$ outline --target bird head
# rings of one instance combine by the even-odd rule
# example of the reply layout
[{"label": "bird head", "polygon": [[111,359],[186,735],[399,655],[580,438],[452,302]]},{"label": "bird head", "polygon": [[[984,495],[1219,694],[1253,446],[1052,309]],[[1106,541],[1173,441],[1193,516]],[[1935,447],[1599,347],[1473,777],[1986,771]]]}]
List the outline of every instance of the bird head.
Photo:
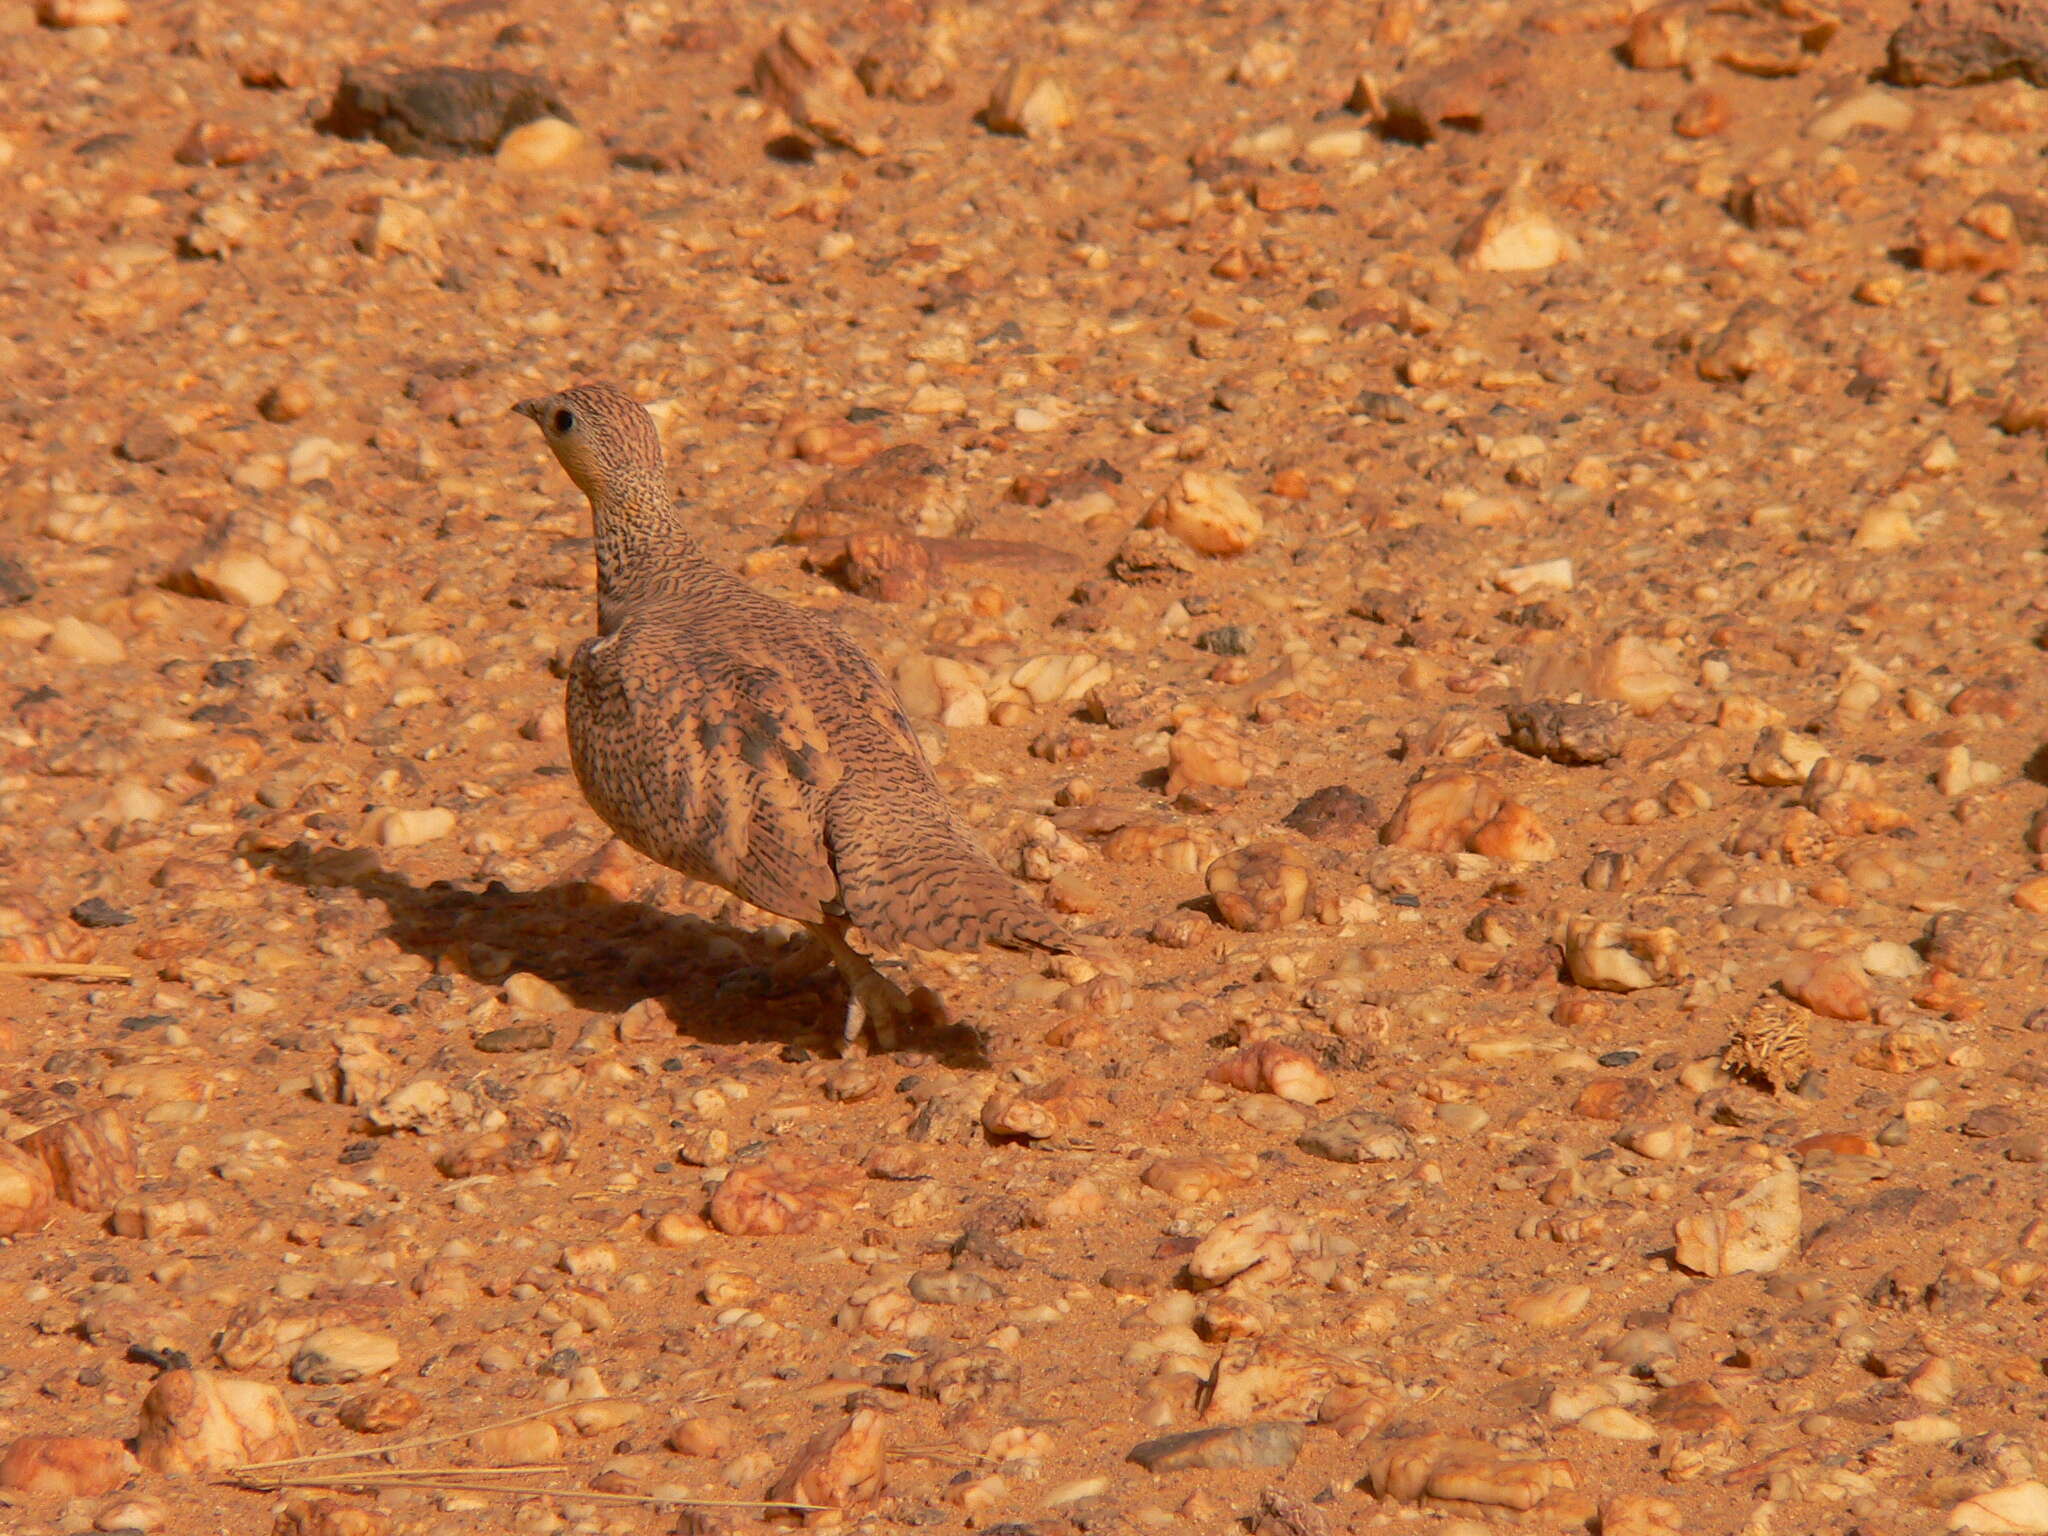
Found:
[{"label": "bird head", "polygon": [[621,508],[632,498],[652,495],[658,505],[667,506],[662,448],[653,420],[642,406],[618,389],[604,384],[583,384],[561,392],[520,401],[511,410],[534,421],[563,469],[597,508]]}]

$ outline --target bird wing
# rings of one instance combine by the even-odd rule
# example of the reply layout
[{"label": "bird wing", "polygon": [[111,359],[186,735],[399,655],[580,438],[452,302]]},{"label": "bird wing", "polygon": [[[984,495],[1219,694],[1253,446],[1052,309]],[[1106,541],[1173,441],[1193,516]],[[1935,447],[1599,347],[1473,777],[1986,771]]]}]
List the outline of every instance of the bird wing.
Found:
[{"label": "bird wing", "polygon": [[885,946],[967,950],[983,944],[1055,950],[1071,947],[1065,929],[1001,870],[957,818],[932,773],[900,698],[864,652],[834,631],[833,642],[805,655],[806,662],[828,674],[832,726],[849,771],[826,807],[826,831],[845,910],[872,940]]},{"label": "bird wing", "polygon": [[789,679],[773,666],[720,652],[681,655],[671,648],[636,644],[629,627],[581,650],[571,680],[577,768],[593,807],[629,842],[650,856],[786,917],[815,922],[839,892],[822,821],[826,801],[845,771],[815,714]]}]

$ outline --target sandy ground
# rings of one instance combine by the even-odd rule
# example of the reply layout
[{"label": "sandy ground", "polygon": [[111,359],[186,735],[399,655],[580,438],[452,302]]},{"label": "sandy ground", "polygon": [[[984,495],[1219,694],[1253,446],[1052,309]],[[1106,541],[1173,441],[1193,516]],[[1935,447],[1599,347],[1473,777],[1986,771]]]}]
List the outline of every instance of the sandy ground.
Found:
[{"label": "sandy ground", "polygon": [[[2020,77],[1944,86],[1887,57],[1904,5],[1265,3],[822,4],[792,33],[768,6],[0,1],[0,1137],[0,1521],[10,1530],[378,1536],[759,1530],[771,1518],[883,1531],[1913,1536],[1944,1529],[2048,1533],[2048,1132],[2042,640],[2048,93]],[[587,512],[512,401],[594,376],[649,403],[703,542],[764,587],[834,616],[899,680],[951,793],[993,853],[1098,946],[1092,959],[905,956],[956,1021],[887,1055],[838,1060],[836,983],[766,993],[789,926],[609,845],[566,770],[560,672],[593,620]],[[442,64],[538,76],[505,118],[431,151],[433,125],[335,112],[343,75]],[[387,1488],[231,1490],[232,1467],[330,1451],[294,1476],[409,1474]],[[2023,75],[2048,82],[2048,32],[1987,3]]]}]

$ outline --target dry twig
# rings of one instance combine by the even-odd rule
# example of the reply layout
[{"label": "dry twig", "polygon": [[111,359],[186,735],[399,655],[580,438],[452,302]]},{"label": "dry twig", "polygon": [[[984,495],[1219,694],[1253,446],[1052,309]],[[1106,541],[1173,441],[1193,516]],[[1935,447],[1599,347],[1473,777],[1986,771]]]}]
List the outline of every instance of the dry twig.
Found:
[{"label": "dry twig", "polygon": [[31,961],[0,961],[0,976],[11,976],[35,979],[60,979],[132,981],[134,973],[130,968],[108,964]]},{"label": "dry twig", "polygon": [[617,1398],[591,1398],[551,1405],[485,1424],[396,1443],[245,1464],[229,1469],[222,1481],[253,1491],[273,1492],[294,1488],[378,1489],[383,1488],[473,1492],[514,1496],[540,1496],[646,1507],[673,1507],[820,1512],[827,1507],[785,1500],[718,1500],[630,1494],[489,1481],[507,1476],[564,1473],[574,1469],[566,1464],[525,1464],[502,1467],[435,1466],[423,1467],[380,1466],[314,1471],[323,1464],[433,1447]]}]

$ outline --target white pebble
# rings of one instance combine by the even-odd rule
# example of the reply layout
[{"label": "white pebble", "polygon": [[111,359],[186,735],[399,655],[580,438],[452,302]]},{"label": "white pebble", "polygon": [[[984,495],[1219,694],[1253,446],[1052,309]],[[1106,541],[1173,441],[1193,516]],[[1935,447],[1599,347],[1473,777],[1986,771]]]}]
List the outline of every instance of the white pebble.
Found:
[{"label": "white pebble", "polygon": [[393,809],[373,813],[366,829],[367,835],[381,846],[387,848],[402,848],[420,845],[446,836],[455,829],[456,818],[453,812],[444,808],[435,807],[420,809]]},{"label": "white pebble", "polygon": [[582,155],[590,142],[587,135],[578,127],[559,118],[543,117],[513,129],[499,144],[494,156],[498,169],[516,174],[532,174],[560,169]]},{"label": "white pebble", "polygon": [[44,646],[50,654],[69,660],[90,664],[116,663],[126,659],[125,643],[115,634],[102,625],[67,615],[55,620]]},{"label": "white pebble", "polygon": [[1650,1422],[1618,1405],[1609,1405],[1591,1410],[1578,1421],[1579,1427],[1600,1437],[1624,1441],[1645,1442],[1660,1439],[1661,1432]]},{"label": "white pebble", "polygon": [[38,21],[47,26],[60,29],[118,26],[127,22],[131,14],[128,0],[39,0],[36,9]]}]

